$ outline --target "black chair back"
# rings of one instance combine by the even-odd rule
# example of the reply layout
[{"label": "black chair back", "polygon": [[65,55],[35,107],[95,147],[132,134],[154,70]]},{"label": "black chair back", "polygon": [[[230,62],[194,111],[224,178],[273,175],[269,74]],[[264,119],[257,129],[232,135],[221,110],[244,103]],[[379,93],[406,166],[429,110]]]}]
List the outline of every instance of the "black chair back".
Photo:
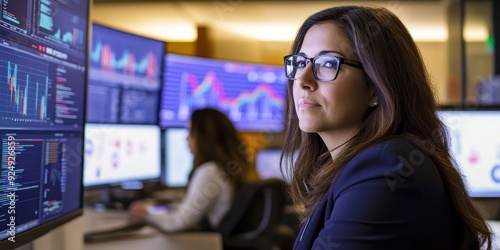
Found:
[{"label": "black chair back", "polygon": [[274,238],[277,227],[280,222],[286,197],[284,180],[276,179],[267,179],[248,184],[240,189],[236,194],[231,209],[225,216],[220,223],[216,231],[222,233],[225,249],[271,249],[274,242]]}]

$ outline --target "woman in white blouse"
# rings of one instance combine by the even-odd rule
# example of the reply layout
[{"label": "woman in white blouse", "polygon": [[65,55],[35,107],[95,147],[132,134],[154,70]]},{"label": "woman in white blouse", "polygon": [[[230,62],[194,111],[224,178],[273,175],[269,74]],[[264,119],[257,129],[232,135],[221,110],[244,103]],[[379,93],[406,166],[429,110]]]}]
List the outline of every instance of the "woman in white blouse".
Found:
[{"label": "woman in white blouse", "polygon": [[194,158],[193,167],[185,196],[181,203],[175,209],[161,213],[153,212],[145,202],[134,202],[129,209],[129,219],[133,222],[144,221],[166,232],[193,230],[200,230],[202,225],[208,222],[208,226],[212,228],[216,227],[230,208],[235,191],[244,184],[254,181],[259,178],[257,171],[249,162],[246,148],[244,143],[240,138],[234,126],[224,113],[212,108],[206,108],[193,111],[188,127],[189,131],[187,141]]}]

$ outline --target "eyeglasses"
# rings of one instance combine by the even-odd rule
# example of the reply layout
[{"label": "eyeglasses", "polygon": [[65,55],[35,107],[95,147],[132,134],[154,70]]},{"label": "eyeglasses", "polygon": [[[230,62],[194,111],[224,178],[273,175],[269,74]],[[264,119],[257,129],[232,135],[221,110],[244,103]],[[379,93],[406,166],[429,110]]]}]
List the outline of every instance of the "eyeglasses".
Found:
[{"label": "eyeglasses", "polygon": [[291,80],[295,80],[303,73],[305,68],[309,62],[312,62],[312,67],[314,76],[317,80],[322,81],[331,81],[335,80],[338,74],[341,65],[344,64],[352,66],[357,68],[364,69],[361,63],[357,61],[350,60],[343,58],[335,56],[329,55],[322,55],[312,58],[308,58],[304,56],[300,55],[292,55],[284,56],[284,61],[285,67],[286,77]]}]

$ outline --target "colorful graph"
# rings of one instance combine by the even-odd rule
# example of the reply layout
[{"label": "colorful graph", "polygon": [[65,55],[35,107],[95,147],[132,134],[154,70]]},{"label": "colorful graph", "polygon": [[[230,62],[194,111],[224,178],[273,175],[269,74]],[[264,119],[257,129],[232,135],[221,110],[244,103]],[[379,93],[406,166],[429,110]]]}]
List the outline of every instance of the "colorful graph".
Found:
[{"label": "colorful graph", "polygon": [[85,34],[87,22],[78,12],[78,10],[71,10],[71,4],[78,4],[78,1],[73,1],[67,5],[54,4],[52,0],[41,0],[39,6],[39,30],[40,34],[44,35],[50,40],[83,51],[86,39]]},{"label": "colorful graph", "polygon": [[200,83],[195,75],[186,72],[182,79],[180,86],[180,100],[179,115],[182,117],[188,117],[193,108],[208,106],[217,107],[226,112],[229,116],[235,120],[243,120],[272,119],[274,114],[281,111],[284,107],[285,101],[283,97],[278,95],[276,91],[269,84],[261,83],[257,85],[252,89],[244,90],[239,93],[235,96],[227,96],[224,91],[224,87],[221,81],[217,79],[216,73],[209,70]]},{"label": "colorful graph", "polygon": [[84,41],[82,40],[84,39],[83,30],[77,29],[78,28],[73,28],[73,30],[69,32],[65,32],[65,33],[61,35],[61,31],[59,28],[57,31],[54,35],[53,37],[64,42],[65,43],[76,45],[78,44],[79,45],[83,44]]},{"label": "colorful graph", "polygon": [[114,52],[111,44],[96,43],[92,50],[90,57],[92,64],[101,66],[100,68],[118,73],[132,75],[139,74],[151,78],[157,77],[158,73],[158,60],[157,55],[150,51],[146,54],[142,56],[138,56],[133,52],[129,50],[125,50],[120,53]]},{"label": "colorful graph", "polygon": [[165,43],[159,40],[155,40],[94,23],[92,27],[92,39],[91,50],[89,54],[90,63],[87,110],[87,122],[135,123],[140,124],[157,124],[158,111],[161,82],[161,61],[165,48]]},{"label": "colorful graph", "polygon": [[[159,87],[159,79],[161,71],[160,66],[161,59],[164,53],[165,47],[165,43],[162,41],[148,38],[97,24],[92,24],[92,37],[90,57],[91,68],[122,75],[130,76],[134,76],[139,79],[144,78],[150,80],[154,80]],[[107,76],[102,76],[102,78],[113,77],[108,74]],[[130,78],[120,78],[131,82]]]},{"label": "colorful graph", "polygon": [[3,11],[2,16],[2,18],[16,24],[20,24],[20,22],[13,14],[6,12],[8,11]]},{"label": "colorful graph", "polygon": [[0,61],[0,97],[0,114],[4,120],[41,121],[45,121],[49,119],[48,114],[48,104],[51,94],[49,93],[50,83],[48,75],[48,65],[42,61],[34,60],[30,57],[21,57],[6,50],[1,50]]},{"label": "colorful graph", "polygon": [[164,127],[173,127],[184,126],[193,110],[198,108],[209,107],[217,108],[227,114],[239,130],[244,131],[276,132],[283,129],[284,123],[285,106],[287,83],[282,67],[272,65],[258,64],[219,60],[173,54],[167,54],[165,58],[164,85],[163,84],[160,117],[160,124]]},{"label": "colorful graph", "polygon": [[[48,86],[48,77],[46,77],[43,89],[41,94],[39,88],[40,82],[34,82],[35,88],[34,94],[35,96],[33,100],[31,100],[30,95],[30,75],[26,73],[25,86],[20,85],[18,80],[18,65],[11,63],[9,60],[7,63],[8,67],[7,72],[8,72],[7,79],[9,85],[10,97],[10,103],[11,107],[15,107],[16,112],[22,117],[26,117],[30,116],[35,119],[37,118],[42,120],[47,118],[47,108]],[[32,113],[28,114],[28,105],[34,106],[34,110],[31,106]]]},{"label": "colorful graph", "polygon": [[28,1],[27,1],[2,0],[2,11],[1,20],[10,26],[10,28],[15,27],[21,30],[26,31],[27,27],[27,22],[28,16],[26,10],[28,7]]}]

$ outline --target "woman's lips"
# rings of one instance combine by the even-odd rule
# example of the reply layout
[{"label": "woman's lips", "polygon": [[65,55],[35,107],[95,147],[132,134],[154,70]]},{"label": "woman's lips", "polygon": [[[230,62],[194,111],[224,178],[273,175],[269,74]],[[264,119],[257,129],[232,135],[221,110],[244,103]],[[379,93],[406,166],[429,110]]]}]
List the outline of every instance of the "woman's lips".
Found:
[{"label": "woman's lips", "polygon": [[320,107],[320,105],[316,103],[305,98],[300,98],[302,99],[299,99],[298,107],[301,109],[307,109],[311,108]]}]

